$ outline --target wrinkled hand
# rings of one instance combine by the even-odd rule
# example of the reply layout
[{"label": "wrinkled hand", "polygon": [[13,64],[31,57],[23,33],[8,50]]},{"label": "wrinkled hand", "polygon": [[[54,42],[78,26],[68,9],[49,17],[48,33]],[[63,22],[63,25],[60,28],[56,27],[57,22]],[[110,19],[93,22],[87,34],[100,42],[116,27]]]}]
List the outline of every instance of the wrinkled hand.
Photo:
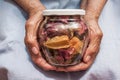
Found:
[{"label": "wrinkled hand", "polygon": [[69,72],[73,71],[79,71],[88,69],[92,64],[94,61],[96,57],[96,56],[98,53],[100,46],[101,40],[103,35],[101,30],[99,26],[97,21],[95,20],[89,20],[84,22],[86,23],[86,24],[89,30],[89,34],[90,40],[88,47],[83,57],[83,61],[77,65],[69,67],[68,67],[64,70]]},{"label": "wrinkled hand", "polygon": [[25,43],[27,48],[30,54],[32,61],[38,66],[44,69],[45,70],[55,70],[55,67],[52,66],[47,63],[42,57],[39,50],[39,45],[37,41],[37,32],[39,25],[43,19],[42,16],[42,11],[39,11],[37,12],[29,17],[29,18],[26,23],[25,28],[26,26],[26,30]]}]

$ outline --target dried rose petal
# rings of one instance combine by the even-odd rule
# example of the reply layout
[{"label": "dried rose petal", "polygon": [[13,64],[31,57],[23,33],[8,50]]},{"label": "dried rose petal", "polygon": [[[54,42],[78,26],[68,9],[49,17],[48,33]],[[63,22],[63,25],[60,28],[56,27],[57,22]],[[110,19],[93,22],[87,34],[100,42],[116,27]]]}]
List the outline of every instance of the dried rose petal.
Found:
[{"label": "dried rose petal", "polygon": [[[41,29],[40,27],[39,37],[39,41],[41,48],[42,46],[41,52],[45,55],[46,59],[50,64],[58,66],[67,66],[76,64],[80,61],[81,57],[81,56],[85,51],[85,49],[86,47],[83,46],[87,45],[85,40],[86,40],[88,33],[86,25],[79,19],[79,16],[49,16],[51,17],[47,16],[49,17],[47,21]],[[60,36],[65,36],[63,37]],[[67,38],[64,37],[66,36]]]},{"label": "dried rose petal", "polygon": [[56,59],[56,62],[60,63],[58,64],[63,64],[64,62],[64,58],[61,56],[55,56],[54,58]]}]

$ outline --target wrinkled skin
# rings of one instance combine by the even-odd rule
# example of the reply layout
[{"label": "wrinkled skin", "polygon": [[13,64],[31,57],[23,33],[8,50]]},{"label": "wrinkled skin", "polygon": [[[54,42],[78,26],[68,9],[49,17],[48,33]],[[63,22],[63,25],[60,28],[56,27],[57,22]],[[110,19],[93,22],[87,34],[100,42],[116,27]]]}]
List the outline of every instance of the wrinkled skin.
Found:
[{"label": "wrinkled skin", "polygon": [[98,53],[100,48],[100,44],[102,39],[103,34],[99,26],[98,21],[99,17],[104,5],[105,5],[105,4],[107,0],[95,0],[97,1],[91,0],[82,0],[81,3],[80,9],[81,8],[86,10],[86,14],[83,18],[82,16],[82,19],[87,26],[88,27],[90,40],[88,47],[83,57],[83,61],[80,63],[76,65],[65,68],[61,68],[63,69],[59,68],[56,70],[61,71],[71,72],[76,71],[87,70],[93,63]]},{"label": "wrinkled skin", "polygon": [[37,36],[37,31],[40,23],[42,20],[41,11],[38,12],[31,17],[27,20],[26,24],[25,28],[26,26],[26,30],[25,43],[30,53],[30,55],[34,63],[45,70],[55,70],[55,67],[52,66],[47,63],[41,55],[41,52],[39,52],[39,45],[37,41],[37,37],[36,34]]},{"label": "wrinkled skin", "polygon": [[87,49],[84,56],[83,55],[83,60],[80,64],[70,67],[67,68],[67,71],[76,71],[85,70],[89,68],[94,61],[99,50],[101,41],[103,35],[101,30],[100,29],[98,23],[97,25],[97,21],[93,21],[89,23],[87,23],[87,26],[89,26],[89,33],[90,41]]},{"label": "wrinkled skin", "polygon": [[99,50],[102,37],[102,35],[103,35],[101,30],[98,24],[98,19],[103,7],[105,4],[106,0],[82,0],[83,2],[81,4],[82,8],[86,10],[86,14],[83,19],[83,20],[89,28],[90,40],[90,42],[85,54],[83,58],[83,62],[81,62],[81,63],[77,65],[64,68],[59,67],[55,67],[48,64],[41,56],[38,43],[37,40],[37,32],[38,26],[42,20],[42,16],[41,14],[42,10],[46,9],[42,5],[39,0],[15,0],[29,15],[29,17],[26,23],[26,27],[25,25],[26,30],[25,43],[28,50],[30,54],[32,60],[36,65],[45,70],[49,70],[62,71],[68,72],[75,71],[79,71],[88,69],[94,61],[97,54]]}]

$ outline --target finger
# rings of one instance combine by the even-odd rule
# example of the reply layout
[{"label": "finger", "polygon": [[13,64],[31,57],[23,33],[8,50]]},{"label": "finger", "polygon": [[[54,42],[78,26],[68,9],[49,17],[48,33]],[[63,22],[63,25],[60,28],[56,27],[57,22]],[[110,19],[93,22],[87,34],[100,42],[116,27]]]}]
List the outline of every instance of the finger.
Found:
[{"label": "finger", "polygon": [[92,59],[90,58],[94,58],[95,54],[96,56],[99,50],[99,45],[100,47],[99,43],[94,43],[90,42],[89,46],[86,50],[85,55],[84,53],[83,60],[84,62],[88,62],[88,61]]},{"label": "finger", "polygon": [[93,58],[94,55],[98,55],[97,54],[99,51],[101,40],[102,39],[96,37],[92,39],[91,40],[87,49],[84,56],[83,55],[83,60],[84,62],[88,62],[91,58]]},{"label": "finger", "polygon": [[26,30],[26,34],[29,35],[30,34],[34,34],[35,37],[36,35],[36,33],[40,24],[43,19],[41,12],[36,13],[34,16],[33,16],[28,19],[25,26]]},{"label": "finger", "polygon": [[68,72],[65,67],[57,67],[56,71],[64,72]]},{"label": "finger", "polygon": [[[56,70],[56,67],[52,66],[46,62],[46,60],[42,58],[41,53],[39,51],[37,51],[38,52],[37,54],[35,52],[32,51],[29,52],[31,53],[31,57],[34,63],[38,66],[41,67],[42,69],[44,69],[44,70]],[[31,50],[31,49],[30,49]]]},{"label": "finger", "polygon": [[37,48],[38,47],[32,47],[32,50],[33,54],[37,55],[38,53],[39,55],[39,52]]},{"label": "finger", "polygon": [[42,21],[43,16],[42,18],[42,12],[40,11],[38,12],[34,15],[29,18],[27,22],[29,22],[27,23],[31,22],[31,24],[35,25],[32,23],[37,23],[38,21]]},{"label": "finger", "polygon": [[55,67],[54,67],[50,65],[43,59],[39,50],[39,46],[37,40],[37,32],[39,25],[42,20],[42,16],[40,11],[39,13],[38,13],[31,17],[30,18],[26,23],[26,33],[25,42],[27,46],[30,53],[32,59],[35,64],[40,67],[44,69],[45,70],[55,70]]},{"label": "finger", "polygon": [[95,56],[92,56],[88,62],[80,62],[79,64],[72,66],[68,67],[66,70],[69,72],[74,71],[78,71],[87,70],[92,64],[95,58]]},{"label": "finger", "polygon": [[26,45],[28,49],[32,59],[35,64],[40,67],[44,69],[45,70],[55,70],[56,68],[50,65],[43,59],[41,54],[36,40],[32,41],[27,41],[27,44]]},{"label": "finger", "polygon": [[[97,54],[99,51],[101,41],[102,37],[102,32],[99,27],[98,24],[94,23],[94,26],[93,25],[88,25],[90,26],[89,28],[89,32],[90,42],[88,47],[83,57],[83,61],[86,62],[87,62],[92,58],[96,58],[92,56],[98,55]],[[94,27],[90,27],[92,26]],[[96,27],[95,28],[95,26],[96,26]]]},{"label": "finger", "polygon": [[86,70],[91,66],[92,62],[93,61],[90,61],[87,63],[82,62],[76,65],[68,67],[65,69],[69,72],[80,71]]},{"label": "finger", "polygon": [[[38,29],[39,26],[41,21],[39,21],[35,22],[35,23],[31,21],[32,22],[26,23],[26,36],[32,39],[33,38],[33,39],[36,38]],[[34,36],[35,37],[33,37],[33,36]]]},{"label": "finger", "polygon": [[56,70],[56,67],[49,64],[41,57],[40,56],[37,60],[36,58],[34,62],[36,63],[36,65],[43,69],[47,71],[50,70]]},{"label": "finger", "polygon": [[[52,66],[46,62],[47,61],[43,59],[38,47],[37,44],[33,43],[29,43],[31,44],[27,45],[29,52],[34,63],[38,66],[45,70],[54,70],[57,69],[53,66]],[[35,42],[35,41],[34,40],[34,42]]]},{"label": "finger", "polygon": [[[25,27],[26,25],[26,34],[25,41],[27,44],[29,48],[30,49],[35,53],[38,53],[39,47],[38,48],[37,36],[37,32],[39,25],[42,20],[42,12],[40,11],[38,12],[34,15],[30,17],[27,21]],[[32,47],[33,48],[31,48],[31,47]]]},{"label": "finger", "polygon": [[[39,45],[37,41],[37,30],[40,22],[41,21],[37,22],[36,26],[34,26],[35,24],[32,26],[30,25],[29,27],[31,28],[26,28],[26,32],[25,41],[26,46],[30,49],[28,50],[32,50],[33,52],[33,53],[37,54],[39,51]],[[37,29],[36,27],[37,25]],[[32,51],[30,51],[30,52],[31,52]]]},{"label": "finger", "polygon": [[26,45],[31,55],[36,55],[40,54],[40,52],[38,44],[36,40],[32,41],[28,41],[27,40]]}]

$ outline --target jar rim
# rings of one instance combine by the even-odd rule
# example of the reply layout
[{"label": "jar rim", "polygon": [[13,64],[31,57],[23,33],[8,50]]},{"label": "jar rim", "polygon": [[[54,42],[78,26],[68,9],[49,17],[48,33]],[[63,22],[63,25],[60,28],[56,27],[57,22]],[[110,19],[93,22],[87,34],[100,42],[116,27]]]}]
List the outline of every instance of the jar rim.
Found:
[{"label": "jar rim", "polygon": [[81,9],[46,9],[48,10],[43,10],[43,16],[47,16],[56,15],[60,15],[58,16],[63,15],[85,15],[85,10]]}]

